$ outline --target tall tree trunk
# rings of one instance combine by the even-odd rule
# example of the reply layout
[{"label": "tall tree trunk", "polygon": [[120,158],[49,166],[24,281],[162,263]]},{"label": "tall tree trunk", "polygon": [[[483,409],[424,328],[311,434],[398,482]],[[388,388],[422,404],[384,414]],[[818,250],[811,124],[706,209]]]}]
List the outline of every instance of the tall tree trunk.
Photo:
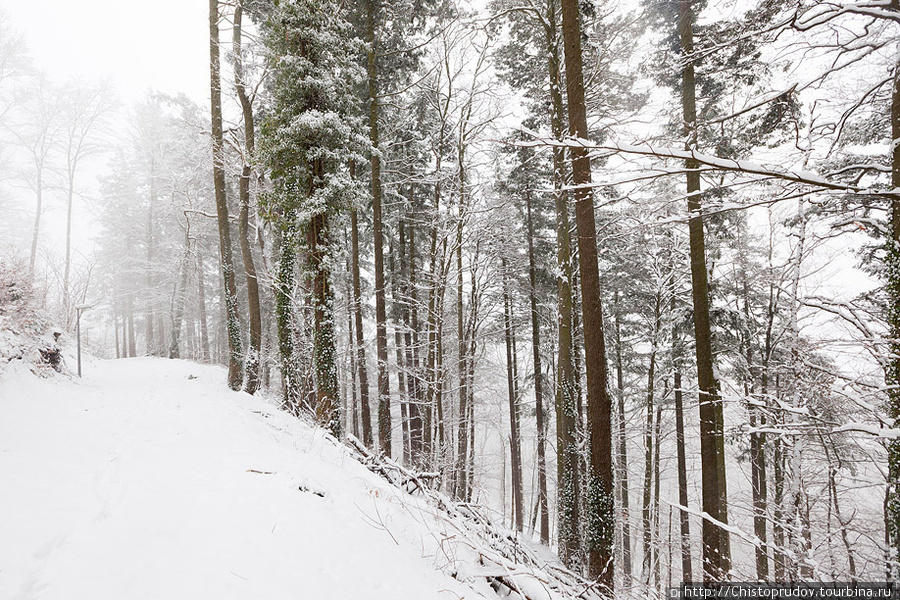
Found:
[{"label": "tall tree trunk", "polygon": [[[674,405],[676,425],[676,445],[679,505],[688,508],[688,485],[687,480],[686,457],[682,378],[682,356],[681,341],[676,324],[672,327],[672,357],[673,367]],[[682,581],[688,582],[693,581],[690,532],[690,522],[689,513],[685,510],[679,510],[680,524],[680,543],[682,563]],[[675,276],[673,269],[671,288],[671,310],[675,315],[676,307],[676,299]]]},{"label": "tall tree trunk", "polygon": [[621,315],[619,303],[619,294],[618,290],[614,292],[616,362],[618,417],[618,447],[617,457],[619,468],[619,497],[621,508],[619,515],[622,525],[622,561],[623,583],[626,587],[630,587],[632,575],[631,542],[631,535],[629,505],[628,466],[627,454],[624,373],[622,353],[621,328]]},{"label": "tall tree trunk", "polygon": [[[750,436],[751,483],[754,518],[754,534],[763,543],[755,551],[757,580],[761,582],[769,581],[769,562],[767,540],[767,483],[765,453],[765,433],[756,430],[763,426],[765,418],[753,398],[754,384],[753,353],[753,345],[748,335],[744,343],[747,366],[747,379],[750,383],[745,386],[745,396],[751,400],[748,405]],[[745,267],[742,281],[744,300],[744,316],[749,329],[751,319],[750,302],[750,287]]]},{"label": "tall tree trunk", "polygon": [[[557,296],[558,300],[556,405],[557,427],[557,459],[558,553],[563,563],[573,568],[579,558],[580,542],[580,505],[579,456],[577,434],[578,411],[577,406],[576,375],[573,358],[573,274],[567,192],[563,189],[566,184],[564,148],[555,148],[553,152],[557,251]],[[556,25],[556,1],[548,2],[547,56],[552,106],[551,126],[554,137],[562,139],[564,132],[563,101],[561,91],[560,59]]]},{"label": "tall tree trunk", "polygon": [[467,405],[468,397],[467,341],[464,326],[464,287],[463,264],[463,234],[466,206],[466,192],[465,145],[461,139],[458,152],[459,203],[456,227],[455,253],[456,257],[456,306],[457,328],[457,358],[459,410],[459,421],[457,431],[457,463],[454,484],[457,499],[464,499],[467,495],[468,478],[466,472],[466,459],[468,451],[467,426],[468,409]]},{"label": "tall tree trunk", "polygon": [[372,149],[370,155],[373,210],[374,264],[376,319],[376,351],[377,357],[379,449],[386,456],[391,457],[391,417],[387,338],[383,243],[382,200],[381,162],[379,146],[380,142],[378,114],[377,28],[376,24],[378,7],[375,0],[366,0],[367,35],[367,64],[369,107],[369,130]]},{"label": "tall tree trunk", "polygon": [[506,262],[503,258],[503,280],[504,322],[507,364],[507,377],[509,401],[511,464],[514,521],[516,530],[520,532],[523,531],[523,500],[521,450],[519,428],[518,405],[518,393],[514,365],[515,358],[513,348],[512,313],[511,300],[508,287],[508,272]]},{"label": "tall tree trunk", "polygon": [[360,271],[360,260],[358,222],[358,215],[355,208],[351,212],[351,241],[353,304],[353,308],[355,319],[356,341],[356,363],[357,375],[359,380],[360,416],[362,427],[363,442],[367,447],[372,448],[374,444],[369,399],[369,388],[363,324]]},{"label": "tall tree trunk", "polygon": [[409,398],[406,383],[406,369],[402,327],[403,315],[407,309],[405,298],[405,283],[403,279],[405,275],[405,227],[404,218],[400,217],[398,226],[398,243],[400,258],[399,270],[397,269],[396,260],[397,249],[391,244],[389,248],[393,311],[392,316],[394,323],[394,336],[397,370],[398,393],[401,412],[402,451],[403,463],[409,465],[410,460]]},{"label": "tall tree trunk", "polygon": [[[893,193],[890,200],[890,217],[891,237],[888,243],[887,264],[888,316],[889,337],[893,341],[890,347],[891,359],[887,367],[886,380],[888,391],[890,417],[896,420],[900,418],[900,194]],[[885,519],[887,527],[887,536],[890,541],[890,550],[888,554],[888,571],[894,579],[898,575],[896,566],[900,553],[900,440],[895,439],[888,442],[888,469]],[[896,140],[900,139],[900,62],[894,66],[891,110],[890,115],[892,139]],[[891,158],[891,181],[893,190],[900,189],[900,143],[892,145]],[[900,3],[894,1],[891,8],[900,9]]]},{"label": "tall tree trunk", "polygon": [[[575,191],[575,206],[582,302],[586,368],[588,415],[590,442],[590,470],[587,478],[589,515],[587,533],[588,573],[611,592],[613,588],[615,523],[612,456],[611,402],[609,398],[594,212],[591,188],[591,164],[586,149],[574,146],[571,150]],[[578,0],[562,0],[562,13],[570,135],[584,139],[588,137],[584,92]]]},{"label": "tall tree trunk", "polygon": [[[347,325],[350,372],[349,377],[351,390],[349,410],[350,410],[350,429],[353,436],[359,439],[360,435],[358,402],[356,372],[356,360],[354,330],[354,310],[352,300],[348,305]],[[352,298],[352,291],[347,296]]]},{"label": "tall tree trunk", "polygon": [[[722,403],[714,373],[709,308],[709,296],[702,211],[699,165],[695,160],[686,160],[690,240],[691,269],[698,378],[700,399],[700,426],[702,489],[702,508],[712,519],[727,524],[727,495],[724,468],[724,428]],[[698,141],[695,90],[695,74],[693,60],[693,28],[694,14],[691,0],[679,0],[679,34],[683,59],[682,78],[682,104],[687,150],[696,150]],[[703,519],[703,549],[704,581],[711,582],[726,579],[731,568],[729,533],[709,520]]]},{"label": "tall tree trunk", "polygon": [[657,292],[655,303],[653,327],[651,334],[651,351],[649,359],[647,383],[646,418],[644,434],[645,445],[645,464],[642,513],[642,537],[643,545],[642,568],[642,579],[644,584],[649,586],[651,581],[651,570],[653,562],[652,497],[654,442],[654,396],[658,334],[661,324],[660,296]]},{"label": "tall tree trunk", "polygon": [[527,226],[527,240],[529,260],[529,296],[531,312],[533,360],[534,368],[535,402],[537,438],[538,509],[540,514],[540,541],[544,544],[549,544],[549,512],[547,494],[545,435],[543,389],[543,375],[541,363],[540,341],[540,326],[536,287],[536,268],[534,248],[534,228],[532,216],[531,189],[526,191]]},{"label": "tall tree trunk", "polygon": [[[421,466],[423,436],[421,412],[422,393],[419,365],[419,327],[418,316],[417,265],[415,249],[415,221],[411,218],[408,230],[408,266],[409,270],[408,289],[408,309],[404,314],[406,359],[408,375],[407,380],[407,387],[410,400],[409,410],[410,446],[411,457],[413,464]],[[407,252],[403,250],[402,255]]]},{"label": "tall tree trunk", "polygon": [[236,391],[240,389],[243,382],[243,355],[235,276],[235,270],[232,252],[225,180],[220,70],[218,12],[219,0],[209,0],[209,30],[210,78],[213,169],[221,264],[223,277],[227,335],[229,351],[228,372],[228,384],[231,389]]},{"label": "tall tree trunk", "polygon": [[257,273],[251,248],[251,234],[249,224],[249,214],[251,197],[250,190],[252,170],[251,164],[255,150],[255,128],[252,104],[247,92],[244,76],[242,45],[242,28],[243,0],[239,0],[236,5],[233,18],[233,44],[235,85],[242,112],[246,153],[239,182],[240,211],[239,216],[239,241],[242,259],[245,270],[247,286],[249,319],[249,345],[246,364],[246,380],[244,391],[253,395],[260,385],[260,360],[262,333],[260,298]]}]

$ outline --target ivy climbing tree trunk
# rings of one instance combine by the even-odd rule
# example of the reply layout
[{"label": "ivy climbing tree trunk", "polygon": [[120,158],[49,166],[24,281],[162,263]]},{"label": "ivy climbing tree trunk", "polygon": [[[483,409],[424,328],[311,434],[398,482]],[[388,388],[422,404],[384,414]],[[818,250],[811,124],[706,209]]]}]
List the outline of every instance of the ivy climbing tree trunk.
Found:
[{"label": "ivy climbing tree trunk", "polygon": [[243,382],[243,356],[241,330],[238,308],[234,261],[232,252],[224,166],[224,155],[221,92],[218,13],[219,4],[218,0],[209,0],[210,93],[211,97],[212,143],[213,169],[221,265],[223,277],[227,335],[229,351],[228,372],[228,385],[234,391],[240,390]]},{"label": "ivy climbing tree trunk", "polygon": [[[575,191],[576,224],[583,318],[590,459],[590,467],[587,479],[587,500],[588,516],[586,545],[589,577],[597,579],[610,593],[613,589],[614,562],[613,547],[615,524],[612,454],[611,402],[608,392],[608,377],[605,349],[594,211],[591,189],[591,170],[590,159],[586,149],[575,146],[571,150]],[[584,139],[588,137],[584,91],[578,0],[562,0],[562,22],[566,69],[567,92],[570,135]]]},{"label": "ivy climbing tree trunk", "polygon": [[[316,389],[316,402],[315,411],[318,422],[336,436],[340,436],[339,391],[336,363],[336,347],[333,305],[333,296],[329,280],[330,274],[326,258],[328,247],[328,215],[320,212],[312,217],[308,226],[308,260],[313,279],[314,328],[313,337],[313,353]],[[316,171],[321,172],[321,167],[317,167]]]},{"label": "ivy climbing tree trunk", "polygon": [[[891,342],[891,356],[888,368],[887,380],[890,411],[890,416],[895,419],[900,419],[900,196],[895,193],[890,196],[890,223],[891,237],[888,242],[887,263],[887,286],[889,294],[888,323]],[[900,440],[894,439],[888,443],[888,483],[885,520],[891,550],[887,558],[887,572],[893,577],[897,576],[897,561],[900,556]],[[894,68],[892,97],[890,118],[892,135],[894,142],[891,154],[891,166],[892,186],[895,191],[900,187],[900,145],[895,141],[900,139],[900,62]],[[898,3],[894,2],[891,7],[896,8]]]},{"label": "ivy climbing tree trunk", "polygon": [[[573,268],[572,264],[568,196],[564,188],[566,183],[565,168],[565,149],[554,147],[553,156],[557,257],[557,361],[555,406],[557,423],[557,544],[559,557],[566,566],[574,567],[580,550],[579,517],[580,498],[579,455],[576,428],[578,420],[576,383],[573,356]],[[557,29],[556,4],[555,0],[547,3],[547,27],[546,31],[549,84],[551,100],[551,128],[555,138],[562,139],[564,132],[564,108],[561,90],[560,53]]]}]

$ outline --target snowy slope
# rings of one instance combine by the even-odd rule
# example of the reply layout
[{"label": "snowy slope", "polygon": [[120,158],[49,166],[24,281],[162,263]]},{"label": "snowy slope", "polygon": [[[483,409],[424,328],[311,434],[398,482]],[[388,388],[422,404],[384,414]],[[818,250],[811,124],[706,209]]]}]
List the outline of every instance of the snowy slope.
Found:
[{"label": "snowy slope", "polygon": [[[226,390],[223,370],[191,363],[150,358],[91,362],[83,380],[37,378],[23,368],[0,376],[0,598],[71,599],[313,599],[317,600],[498,598],[483,577],[470,576],[477,566],[465,566],[464,546],[445,543],[450,536],[424,502],[402,493],[355,461],[347,451],[318,430],[283,413],[262,399]],[[539,589],[528,596],[552,597]]]}]

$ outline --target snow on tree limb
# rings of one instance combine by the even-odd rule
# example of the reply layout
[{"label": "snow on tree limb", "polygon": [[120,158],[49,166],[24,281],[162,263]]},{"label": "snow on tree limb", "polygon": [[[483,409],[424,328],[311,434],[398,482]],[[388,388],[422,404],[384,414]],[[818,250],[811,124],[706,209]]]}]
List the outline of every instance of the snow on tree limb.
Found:
[{"label": "snow on tree limb", "polygon": [[524,130],[533,137],[532,141],[515,143],[522,146],[544,146],[568,148],[583,148],[594,151],[604,151],[607,156],[619,153],[654,157],[664,159],[692,160],[702,165],[718,170],[771,178],[827,190],[858,194],[868,194],[885,196],[898,194],[897,190],[877,190],[836,182],[809,171],[780,169],[741,159],[728,159],[692,150],[679,149],[647,143],[635,145],[611,141],[599,142],[570,137],[560,140],[543,137],[536,133]]}]

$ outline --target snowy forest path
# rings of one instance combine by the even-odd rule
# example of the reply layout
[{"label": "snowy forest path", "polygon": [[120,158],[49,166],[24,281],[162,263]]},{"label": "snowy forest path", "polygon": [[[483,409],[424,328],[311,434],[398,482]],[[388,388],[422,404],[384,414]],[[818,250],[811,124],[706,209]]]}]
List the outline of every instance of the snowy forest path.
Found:
[{"label": "snowy forest path", "polygon": [[282,412],[262,398],[227,390],[222,369],[178,360],[141,358],[98,362],[85,371],[85,379],[39,378],[25,371],[0,375],[0,598],[20,599],[81,598],[101,599],[356,598],[446,598],[481,597],[470,588],[439,571],[439,557],[422,542],[432,531],[412,501],[350,459],[347,450],[316,429]]}]

